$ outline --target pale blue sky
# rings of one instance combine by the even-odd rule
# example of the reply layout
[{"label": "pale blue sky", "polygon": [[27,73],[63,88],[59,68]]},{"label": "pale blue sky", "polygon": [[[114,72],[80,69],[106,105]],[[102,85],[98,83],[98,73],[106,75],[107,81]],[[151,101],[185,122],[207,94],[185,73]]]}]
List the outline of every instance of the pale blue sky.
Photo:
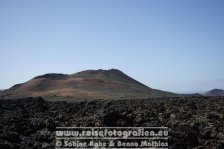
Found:
[{"label": "pale blue sky", "polygon": [[0,61],[1,65],[0,82],[0,88],[5,89],[10,87],[15,84],[24,82],[38,75],[55,72],[58,73],[74,73],[82,70],[91,69],[106,69],[117,68],[139,81],[153,88],[183,93],[199,91],[205,91],[214,88],[224,88],[224,0],[105,0],[0,0]]}]

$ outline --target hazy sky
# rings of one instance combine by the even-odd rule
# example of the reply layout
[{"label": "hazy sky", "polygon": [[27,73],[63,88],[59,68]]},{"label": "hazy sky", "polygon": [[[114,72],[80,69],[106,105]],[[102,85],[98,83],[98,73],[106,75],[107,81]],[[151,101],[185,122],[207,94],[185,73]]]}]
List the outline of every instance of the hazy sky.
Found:
[{"label": "hazy sky", "polygon": [[203,91],[214,88],[224,88],[224,0],[18,0],[0,0],[0,62],[1,66],[0,79],[0,88],[5,89],[10,87],[15,84],[24,82],[38,75],[54,72],[59,73],[74,73],[82,70],[91,69],[104,69],[117,68],[139,81],[153,88],[183,93],[198,91]]}]

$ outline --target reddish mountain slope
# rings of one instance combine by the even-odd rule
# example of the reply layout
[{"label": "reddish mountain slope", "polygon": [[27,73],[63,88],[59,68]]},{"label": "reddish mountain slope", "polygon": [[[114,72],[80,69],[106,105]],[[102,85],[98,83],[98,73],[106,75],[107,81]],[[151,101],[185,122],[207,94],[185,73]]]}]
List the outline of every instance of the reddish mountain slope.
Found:
[{"label": "reddish mountain slope", "polygon": [[122,72],[118,70],[114,69],[108,70],[103,70],[90,70],[84,71],[69,75],[65,74],[54,74],[56,73],[42,75],[34,78],[22,84],[16,85],[7,90],[0,92],[0,98],[15,98],[30,97],[41,96],[50,98],[54,97],[61,98],[84,99],[127,99],[146,98],[155,97],[174,96],[178,95],[171,93],[153,89],[148,87],[128,76]]}]

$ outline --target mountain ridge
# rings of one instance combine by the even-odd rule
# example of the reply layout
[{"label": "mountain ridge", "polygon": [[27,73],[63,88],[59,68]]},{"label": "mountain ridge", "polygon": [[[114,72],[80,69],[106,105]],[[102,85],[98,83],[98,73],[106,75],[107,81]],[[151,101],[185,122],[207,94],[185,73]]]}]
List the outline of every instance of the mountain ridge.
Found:
[{"label": "mountain ridge", "polygon": [[69,98],[82,99],[128,99],[147,98],[158,97],[179,96],[173,93],[159,90],[153,89],[130,77],[121,71],[117,69],[104,70],[100,69],[98,70],[87,70],[79,72],[72,74],[50,73],[38,76],[24,83],[19,84],[15,85],[7,90],[0,92],[0,97],[5,98],[13,98],[34,97],[38,96],[49,97]]},{"label": "mountain ridge", "polygon": [[217,89],[213,89],[209,91],[204,94],[206,96],[224,96],[224,90],[223,89],[219,89],[215,88]]}]

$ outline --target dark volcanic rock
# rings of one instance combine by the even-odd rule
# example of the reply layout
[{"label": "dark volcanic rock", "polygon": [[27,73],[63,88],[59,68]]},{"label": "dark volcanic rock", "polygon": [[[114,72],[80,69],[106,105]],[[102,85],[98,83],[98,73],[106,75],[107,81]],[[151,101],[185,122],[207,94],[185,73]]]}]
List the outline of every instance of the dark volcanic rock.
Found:
[{"label": "dark volcanic rock", "polygon": [[57,125],[54,120],[50,119],[47,119],[46,122],[46,128],[50,131],[55,131],[55,130],[57,126]]},{"label": "dark volcanic rock", "polygon": [[1,137],[2,137],[2,139],[15,143],[19,143],[21,140],[18,133],[16,132],[4,132]]},{"label": "dark volcanic rock", "polygon": [[106,101],[102,100],[88,101],[77,101],[72,103],[62,102],[50,102],[40,98],[32,98],[8,100],[0,100],[0,149],[9,148],[55,148],[54,144],[55,132],[56,127],[64,127],[68,126],[84,127],[82,126],[91,127],[105,127],[157,127],[164,126],[169,128],[169,148],[193,148],[197,149],[202,148],[218,148],[222,149],[224,146],[224,129],[223,125],[224,121],[223,117],[224,111],[224,97],[199,97],[169,98],[160,98],[144,100],[139,99],[133,100],[128,100]]},{"label": "dark volcanic rock", "polygon": [[13,147],[12,143],[8,142],[5,140],[0,140],[0,148],[3,149],[9,149],[13,148]]},{"label": "dark volcanic rock", "polygon": [[54,73],[50,73],[48,74],[47,74],[35,77],[34,79],[37,79],[42,78],[56,80],[60,79],[64,79],[68,77],[68,75],[66,74]]}]

